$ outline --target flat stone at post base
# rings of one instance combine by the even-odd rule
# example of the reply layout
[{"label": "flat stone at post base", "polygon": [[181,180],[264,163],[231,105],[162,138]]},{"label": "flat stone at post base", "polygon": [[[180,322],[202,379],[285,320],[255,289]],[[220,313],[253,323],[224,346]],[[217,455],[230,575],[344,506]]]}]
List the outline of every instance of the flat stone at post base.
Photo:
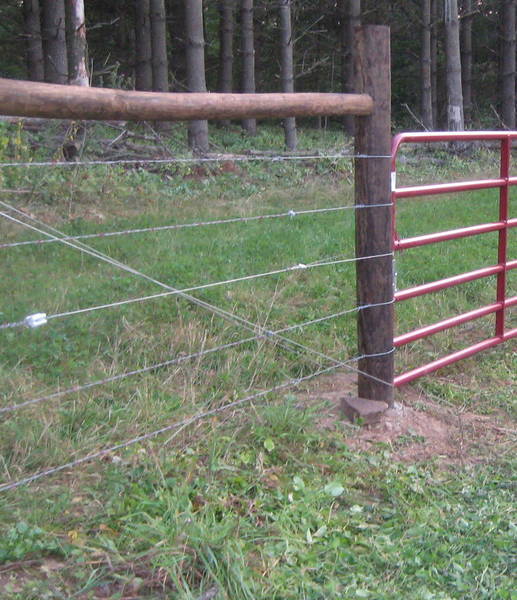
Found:
[{"label": "flat stone at post base", "polygon": [[351,395],[348,395],[341,398],[341,406],[344,414],[350,421],[354,423],[359,421],[369,425],[379,422],[382,416],[389,408],[388,404],[384,402],[366,399]]}]

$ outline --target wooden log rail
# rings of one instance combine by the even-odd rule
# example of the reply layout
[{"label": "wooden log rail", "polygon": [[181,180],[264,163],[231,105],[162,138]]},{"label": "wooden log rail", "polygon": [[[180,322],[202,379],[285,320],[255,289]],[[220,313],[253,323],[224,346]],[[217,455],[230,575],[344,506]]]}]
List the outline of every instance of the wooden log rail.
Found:
[{"label": "wooden log rail", "polygon": [[0,114],[10,116],[89,120],[173,121],[178,120],[265,118],[301,117],[310,116],[339,116],[346,115],[367,116],[373,112],[373,100],[368,94],[307,93],[228,94],[214,93],[162,93],[129,91],[101,88],[89,88],[41,83],[0,78]]}]

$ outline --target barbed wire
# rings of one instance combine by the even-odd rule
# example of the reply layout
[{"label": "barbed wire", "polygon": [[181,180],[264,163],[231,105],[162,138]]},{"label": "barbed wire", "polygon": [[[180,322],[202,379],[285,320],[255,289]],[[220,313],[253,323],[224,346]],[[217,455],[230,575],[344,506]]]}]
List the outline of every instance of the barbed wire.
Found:
[{"label": "barbed wire", "polygon": [[99,161],[95,160],[89,161],[56,161],[0,162],[0,168],[13,167],[70,167],[87,166],[144,165],[191,164],[226,162],[272,162],[318,160],[359,159],[391,159],[391,155],[381,155],[334,153],[330,154],[292,155],[257,156],[221,155],[214,157],[183,158],[145,159],[122,159]]},{"label": "barbed wire", "polygon": [[[321,214],[340,211],[377,208],[393,206],[393,202],[384,204],[368,205],[355,205],[304,210],[296,210],[291,209],[287,212],[244,217],[238,217],[208,221],[167,225],[108,232],[99,232],[88,234],[83,234],[72,236],[66,236],[60,239],[75,241],[76,240],[93,239],[135,234],[159,232],[217,225],[223,225],[283,218],[295,218],[293,217],[314,214]],[[0,244],[0,249],[29,245],[50,243],[54,243],[58,240],[50,239],[39,239],[37,240],[29,240],[17,242],[4,243]]]},{"label": "barbed wire", "polygon": [[[5,492],[33,482],[43,477],[52,475],[67,469],[72,469],[80,465],[105,456],[131,446],[154,438],[164,433],[177,429],[182,429],[196,422],[228,410],[239,407],[245,404],[279,391],[298,386],[304,382],[335,370],[341,366],[346,366],[345,363],[324,368],[305,376],[295,378],[266,390],[252,394],[222,406],[202,412],[161,428],[132,438],[126,441],[92,453],[64,464],[41,471],[30,476],[16,481],[0,485],[0,492]],[[347,362],[357,362],[371,355],[363,355],[351,359]]]},{"label": "barbed wire", "polygon": [[[123,306],[136,303],[183,294],[194,291],[198,291],[246,281],[250,281],[271,276],[297,271],[301,271],[318,267],[324,267],[342,264],[353,263],[365,260],[375,259],[394,255],[392,253],[386,253],[382,254],[374,255],[364,257],[327,260],[323,260],[312,263],[305,264],[301,263],[291,266],[266,272],[238,277],[230,279],[218,281],[156,294],[89,307],[48,315],[41,313],[46,321],[83,314],[110,308]],[[5,329],[30,325],[30,319],[32,315],[28,315],[22,321],[0,324],[0,330]]]},{"label": "barbed wire", "polygon": [[[105,254],[94,250],[80,241],[75,243],[64,240],[37,228],[22,221],[17,220],[20,224],[36,230],[43,235],[60,240],[66,245],[77,249],[144,279],[170,291],[177,291],[177,289],[162,282],[125,264],[115,260]],[[231,312],[211,304],[187,293],[180,293],[180,297],[198,306],[206,309],[232,323],[237,324],[253,332],[261,328],[258,325],[242,317]],[[275,339],[277,344],[290,350],[294,347],[305,351],[321,358],[335,362],[335,359],[325,354],[310,348],[300,343],[279,334],[268,339]],[[34,217],[30,216],[0,200],[0,205],[5,206],[19,214],[46,227],[55,232],[63,237],[63,234],[55,228],[40,221]],[[370,374],[364,373],[366,377],[392,387],[394,383],[385,381]],[[8,218],[16,220],[11,215],[6,215]],[[5,213],[0,213],[0,215],[5,215]]]},{"label": "barbed wire", "polygon": [[158,370],[166,367],[180,364],[195,359],[201,358],[207,355],[241,346],[245,344],[275,336],[292,331],[300,330],[313,325],[371,308],[385,306],[393,304],[395,300],[391,301],[364,305],[341,311],[328,315],[300,323],[291,325],[274,331],[263,328],[261,332],[250,337],[186,355],[151,365],[84,384],[75,386],[46,395],[5,407],[0,407],[0,414],[10,413],[24,408],[74,393],[79,393],[91,388],[122,380],[134,376]]}]

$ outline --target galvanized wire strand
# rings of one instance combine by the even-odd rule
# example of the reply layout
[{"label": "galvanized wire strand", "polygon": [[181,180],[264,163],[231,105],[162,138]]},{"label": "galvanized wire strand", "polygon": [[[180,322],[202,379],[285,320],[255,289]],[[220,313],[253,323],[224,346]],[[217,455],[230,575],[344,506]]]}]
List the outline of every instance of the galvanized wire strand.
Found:
[{"label": "galvanized wire strand", "polygon": [[367,309],[393,304],[394,300],[386,302],[363,305],[300,323],[292,325],[273,331],[263,328],[261,333],[250,337],[172,359],[98,380],[59,391],[5,407],[0,407],[0,414],[11,412],[74,393],[78,393],[91,388],[125,379],[129,377],[154,371],[166,367],[179,364],[221,351],[241,346],[245,344],[292,331],[300,330],[313,325]]},{"label": "galvanized wire strand", "polygon": [[[387,204],[367,205],[354,205],[316,209],[302,210],[291,210],[282,213],[259,215],[260,216],[237,217],[226,219],[167,225],[108,232],[100,232],[70,236],[66,236],[60,239],[73,241],[78,240],[93,239],[144,233],[153,233],[166,231],[217,225],[225,225],[237,223],[243,223],[266,220],[307,215],[312,214],[319,214],[350,210],[378,208],[392,206],[392,202]],[[0,249],[31,245],[36,245],[48,243],[54,243],[58,240],[48,239],[27,240],[18,242],[0,243]]]},{"label": "galvanized wire strand", "polygon": [[[121,269],[144,279],[170,291],[176,291],[176,289],[148,275],[130,267],[100,252],[95,251],[81,242],[73,243],[69,241],[63,240],[62,243],[82,251]],[[180,293],[180,297],[217,315],[233,323],[236,323],[249,330],[254,332],[261,327],[246,319],[186,293]],[[317,351],[292,340],[281,335],[275,335],[274,338],[279,345],[290,350],[292,346],[299,348],[314,355],[329,361],[336,362],[334,358]],[[24,213],[4,202],[0,201],[0,204],[28,218],[45,226],[63,236],[61,232],[51,226],[45,224],[33,217],[24,214]],[[45,231],[39,229],[4,213],[0,213],[10,219],[18,221],[20,224],[36,230],[42,234],[52,238],[61,239]],[[393,382],[387,382],[367,373],[362,375],[391,387],[393,386]]]},{"label": "galvanized wire strand", "polygon": [[[237,408],[245,404],[279,391],[298,386],[302,383],[316,377],[333,371],[346,364],[344,363],[324,368],[308,375],[293,379],[263,391],[252,394],[227,404],[195,415],[148,433],[142,434],[126,441],[98,451],[61,465],[44,470],[22,479],[12,482],[0,485],[0,492],[5,492],[33,482],[43,477],[52,475],[67,469],[72,469],[80,465],[134,445],[154,438],[164,433],[177,429],[181,429],[201,420],[231,409]],[[363,356],[351,359],[347,362],[355,362],[367,357]]]},{"label": "galvanized wire strand", "polygon": [[240,346],[246,343],[252,342],[266,336],[262,335],[258,335],[212,348],[172,359],[141,368],[122,373],[84,384],[75,386],[46,395],[5,407],[0,408],[0,414],[9,413],[68,395],[74,393],[78,393],[105,384],[117,382],[132,376],[148,373],[166,367],[180,364],[187,361],[200,358],[217,352]]},{"label": "galvanized wire strand", "polygon": [[52,167],[105,166],[127,165],[131,166],[148,165],[189,164],[195,164],[225,162],[273,162],[317,160],[360,159],[391,159],[391,155],[346,154],[342,153],[335,153],[331,154],[291,155],[261,156],[223,155],[216,157],[184,158],[149,159],[123,159],[100,161],[53,161],[31,162],[4,162],[0,163],[0,168],[13,167]]},{"label": "galvanized wire strand", "polygon": [[27,324],[25,320],[21,320],[23,321],[11,322],[0,324],[0,330],[15,328],[23,327]]},{"label": "galvanized wire strand", "polygon": [[[244,328],[254,332],[261,327],[235,314],[185,293],[181,293],[181,297],[233,323],[237,323]],[[300,343],[289,339],[277,333],[268,339],[275,339],[279,345],[289,350],[295,347],[330,361],[336,362],[334,358],[310,348]],[[135,270],[117,261],[113,261],[110,257],[101,253],[97,253],[99,258],[156,284],[171,291],[175,291],[175,288],[156,280],[145,274]],[[387,382],[367,373],[362,373],[364,376],[388,386],[393,387],[393,382]],[[79,242],[79,249],[84,246],[87,252],[91,253],[89,247]],[[76,245],[69,242],[62,242],[73,247],[77,247]],[[42,234],[54,237],[44,231],[41,231]],[[23,213],[13,207],[13,210],[23,215]],[[0,204],[9,207],[6,203],[0,201]],[[48,226],[51,229],[59,233],[55,228]],[[361,372],[350,367],[355,372],[359,373]],[[28,217],[37,222],[39,222],[33,217]]]},{"label": "galvanized wire strand", "polygon": [[359,312],[363,310],[379,307],[391,305],[395,303],[394,299],[390,300],[390,301],[374,303],[357,306],[353,308],[344,310],[307,321],[280,329],[273,332],[276,335],[295,330],[300,330],[306,327],[310,326],[347,315]]},{"label": "galvanized wire strand", "polygon": [[[94,306],[50,315],[46,315],[46,321],[50,320],[83,314],[110,308],[123,306],[136,303],[183,294],[189,292],[203,290],[241,282],[250,281],[271,276],[309,269],[319,267],[323,267],[356,262],[364,260],[374,259],[388,256],[392,256],[392,253],[384,253],[386,254],[374,255],[365,257],[328,260],[323,260],[307,264],[299,264],[267,272],[255,274],[189,287],[161,293]],[[27,320],[26,319],[17,322],[0,324],[0,330],[17,327],[26,326]]]},{"label": "galvanized wire strand", "polygon": [[[17,218],[2,211],[0,211],[0,216],[1,216],[10,221],[46,236],[54,241],[58,241],[70,247],[78,250],[95,258],[102,260],[114,266],[117,266],[129,272],[136,274],[136,271],[126,265],[123,268],[121,263],[105,255],[78,242],[78,244],[66,240],[56,236]],[[21,214],[25,217],[37,222],[37,220],[14,208],[9,206],[4,202],[0,200],[0,205],[9,207],[9,209]],[[52,229],[50,226],[46,226]]]}]

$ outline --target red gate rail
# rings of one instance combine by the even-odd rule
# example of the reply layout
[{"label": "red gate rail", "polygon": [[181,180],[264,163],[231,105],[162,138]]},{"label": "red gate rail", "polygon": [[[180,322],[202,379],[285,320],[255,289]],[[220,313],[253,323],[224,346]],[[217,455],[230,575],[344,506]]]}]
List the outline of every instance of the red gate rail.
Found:
[{"label": "red gate rail", "polygon": [[[517,260],[508,260],[508,231],[517,226],[517,218],[510,218],[510,188],[517,184],[517,177],[510,176],[510,162],[512,141],[517,139],[517,132],[504,132],[405,133],[395,136],[392,145],[392,158],[393,246],[394,252],[421,246],[498,231],[498,261],[495,265],[395,292],[395,301],[398,302],[494,275],[497,277],[495,302],[491,304],[395,337],[394,346],[399,347],[442,331],[491,314],[496,314],[495,336],[395,377],[394,386],[401,386],[419,377],[517,337],[517,329],[506,329],[505,318],[508,309],[517,305],[517,296],[507,297],[507,272],[517,268]],[[415,143],[473,141],[487,141],[500,141],[500,172],[497,178],[472,181],[396,188],[396,165],[398,150],[403,143]],[[397,235],[397,199],[470,191],[491,188],[499,188],[499,221],[402,239]]]}]

